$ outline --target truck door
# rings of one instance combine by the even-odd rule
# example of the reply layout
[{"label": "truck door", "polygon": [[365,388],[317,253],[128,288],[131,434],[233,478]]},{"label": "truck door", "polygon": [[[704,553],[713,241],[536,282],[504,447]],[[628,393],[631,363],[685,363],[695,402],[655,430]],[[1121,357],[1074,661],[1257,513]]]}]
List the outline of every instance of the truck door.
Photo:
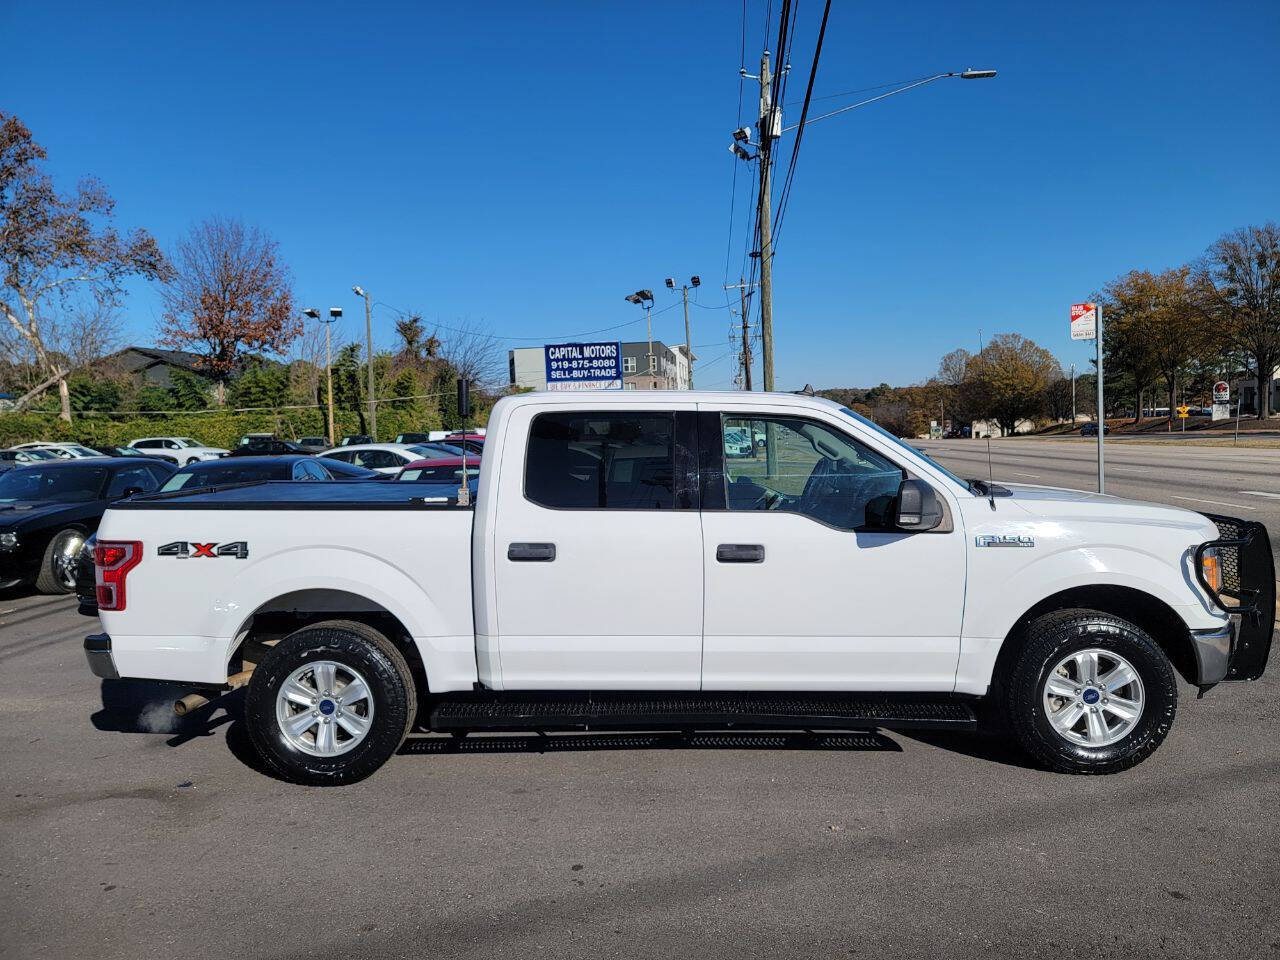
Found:
[{"label": "truck door", "polygon": [[[519,407],[509,416],[497,492],[492,553],[496,638],[478,638],[482,652],[493,650],[482,673],[505,689],[697,689],[700,681],[703,605],[701,524],[696,499],[696,453],[693,447],[694,403],[681,410],[646,410],[638,403],[635,409],[614,405],[597,412],[532,405]],[[507,461],[521,452],[523,464]]]},{"label": "truck door", "polygon": [[[703,514],[706,597],[703,689],[882,690],[940,691],[953,688],[958,656],[964,597],[966,554],[962,531],[906,533],[887,526],[904,471],[888,451],[870,446],[826,421],[786,413],[735,415],[717,412],[700,414],[700,426],[717,441],[703,444]],[[744,450],[737,438],[743,434],[763,440]]]}]

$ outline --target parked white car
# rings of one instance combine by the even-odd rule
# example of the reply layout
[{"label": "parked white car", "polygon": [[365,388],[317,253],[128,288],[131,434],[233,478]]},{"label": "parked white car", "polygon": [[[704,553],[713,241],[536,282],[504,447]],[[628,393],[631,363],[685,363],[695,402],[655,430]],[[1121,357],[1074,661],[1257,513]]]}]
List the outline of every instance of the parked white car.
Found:
[{"label": "parked white car", "polygon": [[411,462],[438,457],[441,453],[434,444],[421,445],[409,444],[382,443],[341,446],[320,452],[317,456],[332,459],[389,474],[396,474]]},{"label": "parked white car", "polygon": [[76,443],[58,442],[31,442],[13,446],[12,450],[31,450],[44,451],[52,454],[60,459],[84,459],[105,457],[101,452]]},{"label": "parked white car", "polygon": [[[247,735],[266,764],[290,779],[322,785],[358,781],[396,753],[407,732],[587,728],[973,728],[982,699],[1033,759],[1053,771],[1111,774],[1155,752],[1175,721],[1180,676],[1201,689],[1259,677],[1267,667],[1277,587],[1268,533],[1262,524],[1075,490],[964,479],[853,411],[825,399],[787,394],[600,391],[522,394],[496,403],[475,505],[422,496],[420,484],[267,484],[120,501],[105,511],[95,557],[102,632],[84,641],[95,675],[185,682],[195,690],[177,704],[180,713],[244,685]],[[724,434],[746,421],[765,427],[767,450],[758,460],[725,457]],[[654,597],[662,597],[661,616],[643,615]]]},{"label": "parked white car", "polygon": [[184,466],[201,461],[216,459],[226,455],[229,451],[223,448],[215,448],[204,445],[199,441],[189,437],[152,437],[135,439],[127,445],[133,449],[163,451],[178,461],[179,466]]}]

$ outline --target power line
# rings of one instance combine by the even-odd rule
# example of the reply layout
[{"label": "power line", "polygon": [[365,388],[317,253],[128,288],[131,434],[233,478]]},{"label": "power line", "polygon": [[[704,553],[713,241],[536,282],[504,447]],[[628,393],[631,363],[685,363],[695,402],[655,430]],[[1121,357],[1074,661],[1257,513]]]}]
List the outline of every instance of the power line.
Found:
[{"label": "power line", "polygon": [[[643,322],[645,318],[640,318],[607,327],[572,334],[525,337],[509,336],[493,334],[480,334],[475,330],[454,327],[437,322],[434,324],[435,328],[464,335],[477,335],[493,340],[531,342],[541,342],[570,341],[578,338],[619,329]],[[383,306],[401,315],[411,315],[413,311],[406,311],[383,301],[376,301],[377,305]],[[651,316],[658,316],[680,305],[678,302],[659,310],[652,311]],[[720,309],[713,307],[704,307],[704,309]]]},{"label": "power line", "polygon": [[771,255],[776,253],[776,247],[785,215],[793,182],[800,148],[804,132],[823,44],[831,6],[831,0],[826,0],[815,48],[799,123],[797,127],[791,155],[779,202],[777,215],[773,232]]}]

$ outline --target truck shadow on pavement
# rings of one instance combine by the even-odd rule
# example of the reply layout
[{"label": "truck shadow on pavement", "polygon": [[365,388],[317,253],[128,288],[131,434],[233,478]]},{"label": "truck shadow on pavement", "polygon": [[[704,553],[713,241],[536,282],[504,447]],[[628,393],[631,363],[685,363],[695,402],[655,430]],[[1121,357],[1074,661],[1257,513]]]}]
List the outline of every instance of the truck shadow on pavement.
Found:
[{"label": "truck shadow on pavement", "polygon": [[[904,752],[903,744],[878,730],[799,730],[599,731],[535,731],[515,733],[476,733],[465,736],[425,733],[413,733],[399,749],[400,756],[511,754],[545,754],[575,752],[643,750],[752,750],[767,751]],[[254,771],[275,776],[260,760],[250,742],[242,719],[244,690],[233,691],[219,701],[180,717],[173,710],[174,700],[189,690],[189,686],[142,680],[102,680],[101,689],[102,708],[91,715],[92,726],[101,731],[168,736],[167,745],[174,748],[225,731],[226,745],[235,757]],[[898,738],[988,762],[1028,768],[1032,765],[1008,739],[982,726],[977,733],[942,731],[893,731]]]}]

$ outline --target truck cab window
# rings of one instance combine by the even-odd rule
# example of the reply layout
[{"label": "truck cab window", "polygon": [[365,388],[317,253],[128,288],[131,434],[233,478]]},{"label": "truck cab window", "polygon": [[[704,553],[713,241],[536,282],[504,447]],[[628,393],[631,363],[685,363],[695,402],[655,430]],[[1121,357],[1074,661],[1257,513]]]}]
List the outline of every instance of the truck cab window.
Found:
[{"label": "truck cab window", "polygon": [[525,471],[525,494],[533,502],[552,508],[607,509],[672,509],[674,505],[674,416],[669,413],[550,413],[538,415],[531,424]]},{"label": "truck cab window", "polygon": [[892,528],[893,508],[904,473],[899,466],[854,439],[814,421],[782,416],[743,418],[723,416],[722,427],[725,461],[726,504],[730,511],[778,511],[798,513],[834,527],[856,531],[886,530]]}]

